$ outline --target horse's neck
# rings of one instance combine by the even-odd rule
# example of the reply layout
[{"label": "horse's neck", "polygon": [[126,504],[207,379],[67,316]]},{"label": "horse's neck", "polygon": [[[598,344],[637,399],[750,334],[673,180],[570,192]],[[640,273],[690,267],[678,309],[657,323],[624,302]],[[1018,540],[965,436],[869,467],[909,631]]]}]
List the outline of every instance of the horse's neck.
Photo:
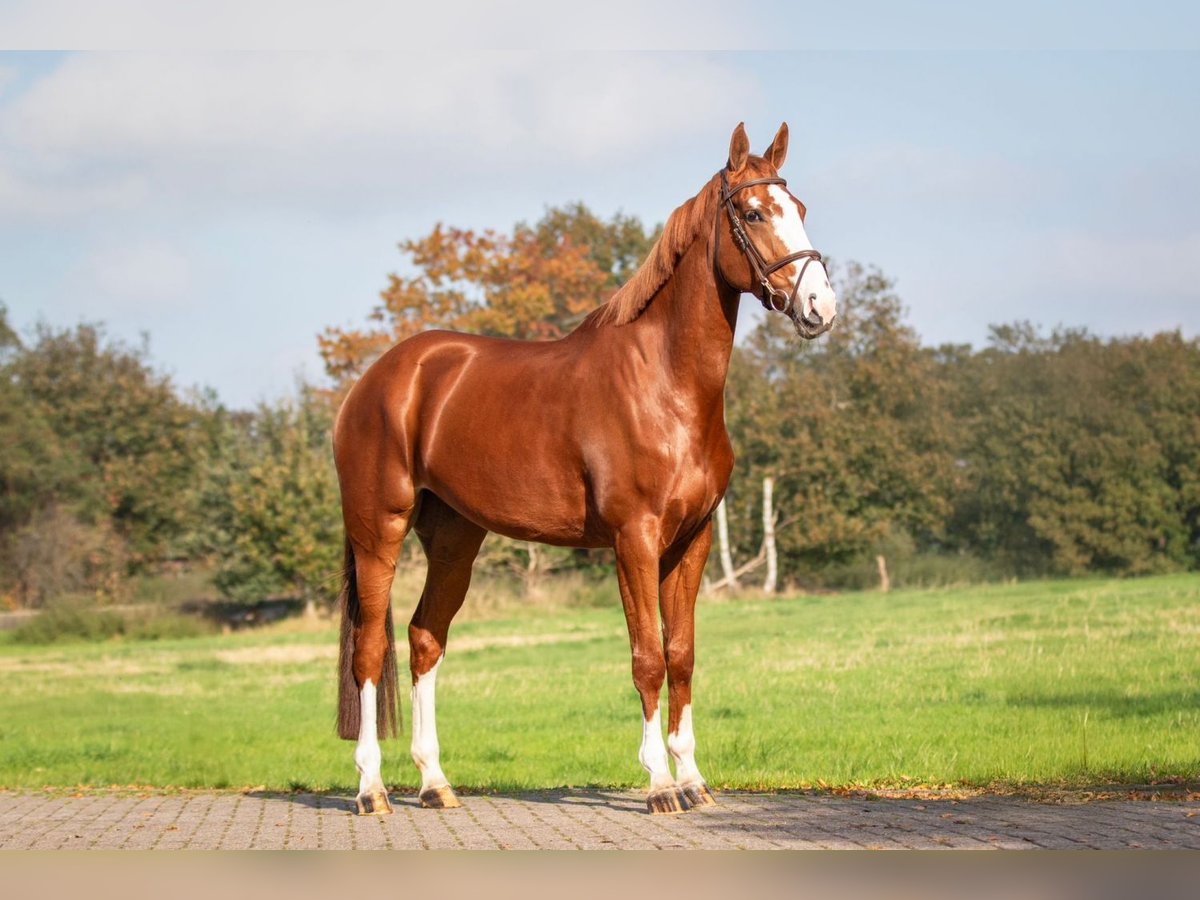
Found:
[{"label": "horse's neck", "polygon": [[701,401],[721,406],[735,332],[739,295],[724,285],[719,288],[713,273],[712,260],[707,241],[701,237],[685,252],[673,273],[639,319],[627,327],[642,325],[650,339],[660,346],[663,364],[676,389],[693,393]]}]

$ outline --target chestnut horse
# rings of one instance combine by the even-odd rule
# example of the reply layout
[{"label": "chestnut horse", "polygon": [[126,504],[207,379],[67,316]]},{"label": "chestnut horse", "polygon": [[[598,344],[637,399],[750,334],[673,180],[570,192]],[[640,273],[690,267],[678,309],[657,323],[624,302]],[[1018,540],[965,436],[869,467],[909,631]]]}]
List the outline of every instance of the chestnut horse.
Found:
[{"label": "chestnut horse", "polygon": [[[836,302],[824,267],[804,232],[805,209],[777,175],[788,148],[785,123],[762,157],[752,156],[742,124],[732,134],[727,166],[671,215],[646,261],[615,295],[560,341],[522,342],[438,331],[422,333],[391,348],[354,384],[339,412],[333,436],[346,533],[338,733],[356,742],[360,814],[391,812],[380,770],[379,733],[396,733],[397,678],[389,593],[402,540],[414,528],[428,560],[426,582],[408,629],[412,714],[411,753],[421,775],[420,803],[441,809],[460,805],[440,766],[434,703],[436,674],[446,650],[449,625],[464,601],[480,544],[489,530],[520,540],[583,548],[614,547],[620,594],[630,637],[633,681],[641,699],[643,731],[639,760],[649,774],[649,811],[674,812],[715,802],[696,764],[691,709],[695,603],[711,542],[711,516],[725,491],[734,460],[724,421],[723,396],[740,297],[745,292],[790,317],[800,337],[812,339],[832,326]],[[659,706],[664,676],[668,683],[668,737],[664,745]]]}]

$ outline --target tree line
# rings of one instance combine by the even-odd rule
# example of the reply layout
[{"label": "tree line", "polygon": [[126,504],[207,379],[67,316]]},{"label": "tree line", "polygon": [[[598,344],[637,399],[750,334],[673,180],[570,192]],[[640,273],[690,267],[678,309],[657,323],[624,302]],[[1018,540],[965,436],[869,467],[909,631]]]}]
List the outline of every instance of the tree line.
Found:
[{"label": "tree line", "polygon": [[[819,342],[799,342],[780,316],[765,316],[735,346],[726,393],[726,417],[738,461],[721,514],[727,540],[714,546],[708,584],[785,590],[868,586],[877,582],[930,583],[1092,572],[1127,575],[1200,568],[1200,344],[1175,332],[1104,340],[1080,330],[1042,331],[1025,322],[993,325],[987,346],[922,346],[888,277],[852,262],[832,269],[840,308],[837,326]],[[534,340],[560,337],[631,275],[657,235],[632,216],[603,219],[577,204],[548,210],[540,221],[497,234],[436,226],[427,236],[402,242],[406,274],[391,275],[362,328],[327,328],[317,339],[329,380],[299,387],[290,398],[245,411],[227,410],[212,393],[180,390],[150,364],[147,348],[111,340],[97,323],[58,330],[42,324],[22,339],[0,312],[0,606],[39,607],[63,597],[119,603],[138,576],[165,570],[203,569],[224,595],[243,600],[286,595],[318,604],[332,601],[341,560],[338,494],[328,437],[339,399],[372,359],[398,339],[438,326]],[[532,589],[558,571],[605,572],[607,554],[536,547],[493,537],[485,545],[479,568]]]}]

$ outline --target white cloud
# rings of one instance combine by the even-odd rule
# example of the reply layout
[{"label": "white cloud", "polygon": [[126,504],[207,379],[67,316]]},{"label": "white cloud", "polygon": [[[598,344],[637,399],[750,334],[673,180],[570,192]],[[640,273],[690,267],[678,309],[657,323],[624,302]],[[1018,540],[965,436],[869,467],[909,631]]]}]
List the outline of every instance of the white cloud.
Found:
[{"label": "white cloud", "polygon": [[1158,297],[1200,297],[1200,231],[1163,237],[1117,236],[1081,233],[1061,234],[1046,242],[1038,256],[1037,271],[1066,288],[1094,292],[1103,302],[1132,317],[1144,311],[1146,303]]},{"label": "white cloud", "polygon": [[549,46],[599,48],[714,49],[721,46],[761,52],[764,48],[825,50],[834,49],[1009,50],[1017,48],[1054,50],[1140,47],[1194,51],[1197,14],[1185,3],[1137,4],[1072,0],[1051,4],[1019,0],[994,9],[991,5],[955,3],[898,4],[882,2],[814,5],[762,0],[737,4],[700,0],[607,0],[602,4],[581,5],[552,0],[457,0],[453,3],[419,3],[390,0],[340,0],[336,3],[295,0],[207,0],[203,3],[165,3],[160,0],[5,0],[0,5],[0,30],[8,47],[124,49],[141,47],[266,49],[343,47],[385,49],[413,43],[470,49],[501,46],[536,50]]},{"label": "white cloud", "polygon": [[186,256],[167,241],[156,238],[143,238],[126,241],[106,241],[83,256],[67,276],[68,293],[88,297],[91,303],[99,302],[110,314],[141,310],[165,312],[187,298],[193,286],[193,268]]},{"label": "white cloud", "polygon": [[916,253],[900,290],[911,305],[913,321],[922,337],[932,342],[984,339],[984,323],[1003,323],[1026,319],[1048,329],[1058,326],[1083,327],[1101,336],[1147,334],[1181,327],[1186,335],[1196,335],[1200,324],[1200,232],[1157,237],[1107,234],[1082,230],[1017,234],[995,245],[966,240],[938,245],[946,257],[939,260]]},{"label": "white cloud", "polygon": [[95,209],[116,210],[130,210],[144,202],[149,192],[145,179],[136,176],[116,175],[90,182],[74,183],[67,179],[42,179],[18,175],[14,170],[6,170],[0,156],[0,223],[9,218],[18,217],[46,222],[65,221]]},{"label": "white cloud", "polygon": [[61,206],[63,189],[85,207],[136,201],[139,184],[146,202],[286,201],[300,194],[334,196],[342,203],[375,203],[402,188],[430,188],[437,181],[461,175],[489,178],[521,168],[560,171],[623,163],[672,142],[680,144],[719,125],[726,129],[759,104],[760,86],[750,77],[703,55],[519,53],[449,54],[425,51],[386,54],[310,53],[100,54],[72,56],[0,108],[0,187],[10,212],[43,213]]},{"label": "white cloud", "polygon": [[441,47],[458,63],[463,52],[500,47],[540,51],[549,46],[582,49],[619,49],[633,46],[660,49],[713,49],[732,46],[756,48],[772,37],[753,16],[730,16],[727,7],[715,0],[665,3],[640,0],[607,0],[602,8],[588,9],[552,0],[479,0],[441,4],[396,3],[392,0],[342,0],[334,5],[281,0],[206,0],[204,4],[164,3],[159,0],[106,0],[105,4],[76,0],[10,0],[0,7],[0,27],[8,46],[19,48],[57,47],[102,49],[163,48],[198,50],[225,49],[319,49],[332,47],[382,50],[407,54],[417,47]]},{"label": "white cloud", "polygon": [[837,160],[820,176],[842,190],[859,192],[880,199],[907,200],[922,204],[933,202],[973,203],[985,200],[1024,201],[1039,189],[1034,174],[1026,168],[1000,156],[974,156],[946,147],[905,144],[871,146]]}]

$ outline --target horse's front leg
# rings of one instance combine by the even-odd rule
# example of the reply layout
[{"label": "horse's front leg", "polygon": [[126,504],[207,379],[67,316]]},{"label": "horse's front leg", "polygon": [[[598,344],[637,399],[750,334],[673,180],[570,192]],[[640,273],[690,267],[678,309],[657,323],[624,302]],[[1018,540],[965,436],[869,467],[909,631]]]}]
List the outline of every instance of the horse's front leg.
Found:
[{"label": "horse's front leg", "polygon": [[643,734],[638,759],[649,774],[648,808],[651,813],[677,813],[686,810],[683,795],[670,772],[666,747],[663,740],[659,701],[666,669],[657,608],[659,560],[656,530],[648,526],[638,529],[631,529],[619,535],[616,547],[618,582],[630,637],[634,686],[640,695],[643,715]]},{"label": "horse's front leg", "polygon": [[661,605],[669,699],[668,746],[675,763],[676,780],[690,807],[716,804],[695,762],[695,740],[692,727],[691,684],[694,662],[694,614],[700,583],[711,545],[712,528],[710,519],[671,567],[664,566],[661,588]]}]

